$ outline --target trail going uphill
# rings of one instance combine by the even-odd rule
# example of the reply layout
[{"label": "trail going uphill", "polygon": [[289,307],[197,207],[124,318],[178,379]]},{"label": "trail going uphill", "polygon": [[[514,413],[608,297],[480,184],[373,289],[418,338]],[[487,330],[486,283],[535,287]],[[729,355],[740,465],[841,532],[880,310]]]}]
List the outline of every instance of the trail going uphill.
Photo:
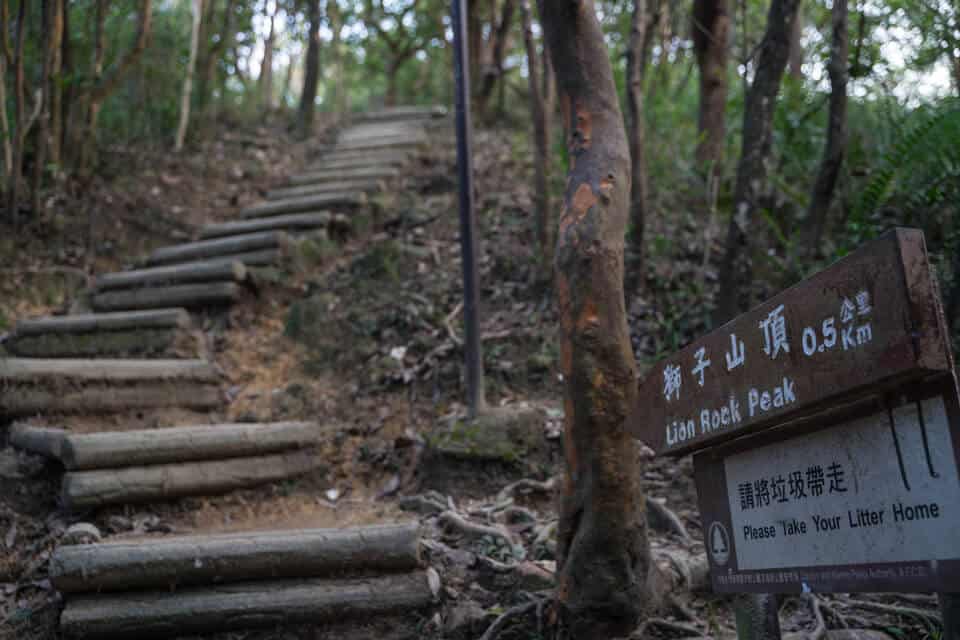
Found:
[{"label": "trail going uphill", "polygon": [[[304,246],[349,236],[357,218],[379,219],[381,197],[397,189],[409,166],[425,150],[432,128],[445,120],[443,109],[400,108],[367,114],[342,130],[303,171],[267,191],[265,201],[242,208],[233,219],[204,225],[189,242],[157,248],[126,270],[96,276],[71,315],[21,319],[2,346],[11,357],[0,357],[0,426],[7,425],[7,447],[0,458],[22,466],[26,453],[47,459],[50,472],[61,477],[55,513],[72,524],[56,543],[46,573],[66,604],[58,623],[65,636],[81,638],[172,637],[187,634],[340,622],[349,618],[427,611],[435,605],[441,588],[439,574],[428,566],[421,552],[421,533],[416,523],[386,523],[337,529],[297,527],[297,518],[255,532],[230,525],[232,515],[221,514],[227,531],[202,526],[216,509],[211,497],[261,485],[279,493],[291,479],[323,472],[328,467],[322,451],[335,434],[321,414],[308,421],[263,421],[226,418],[239,389],[227,385],[231,372],[213,360],[219,346],[209,330],[229,324],[232,306],[254,310],[267,302],[265,292],[295,264]],[[166,503],[181,513],[197,510],[198,527],[185,536],[146,521],[115,541],[87,521],[96,520],[123,530],[121,523],[147,503]],[[223,353],[227,361],[243,353]]]}]

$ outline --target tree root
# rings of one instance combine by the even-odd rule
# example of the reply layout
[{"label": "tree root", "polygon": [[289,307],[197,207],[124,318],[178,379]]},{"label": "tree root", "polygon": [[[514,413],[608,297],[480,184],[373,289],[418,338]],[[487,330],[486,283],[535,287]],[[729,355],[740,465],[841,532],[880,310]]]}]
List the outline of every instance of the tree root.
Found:
[{"label": "tree root", "polygon": [[683,523],[677,515],[665,505],[656,500],[648,498],[646,501],[646,509],[648,521],[653,529],[659,531],[669,533],[674,533],[680,537],[686,542],[690,542],[691,538]]},{"label": "tree root", "polygon": [[676,633],[680,633],[688,637],[703,637],[704,633],[694,626],[676,622],[669,621],[662,618],[649,618],[642,623],[629,637],[630,640],[642,640],[650,628],[656,626]]},{"label": "tree root", "polygon": [[534,492],[551,494],[554,490],[556,485],[556,477],[553,477],[546,481],[539,481],[531,479],[522,479],[508,485],[501,490],[497,496],[496,502],[499,503],[512,498],[521,493],[534,493]]},{"label": "tree root", "polygon": [[938,628],[942,625],[939,615],[935,612],[928,611],[912,607],[906,607],[867,601],[850,599],[843,601],[845,605],[879,613],[887,613],[895,615],[917,618],[921,620],[925,623],[931,623]]},{"label": "tree root", "polygon": [[483,525],[469,522],[452,510],[447,510],[440,514],[439,521],[443,525],[456,530],[471,538],[479,539],[485,536],[503,540],[511,549],[516,545],[512,535],[507,531],[499,526]]},{"label": "tree root", "polygon": [[510,620],[510,619],[524,615],[533,610],[541,611],[542,600],[538,600],[513,607],[507,610],[496,619],[484,633],[479,640],[494,640]]}]

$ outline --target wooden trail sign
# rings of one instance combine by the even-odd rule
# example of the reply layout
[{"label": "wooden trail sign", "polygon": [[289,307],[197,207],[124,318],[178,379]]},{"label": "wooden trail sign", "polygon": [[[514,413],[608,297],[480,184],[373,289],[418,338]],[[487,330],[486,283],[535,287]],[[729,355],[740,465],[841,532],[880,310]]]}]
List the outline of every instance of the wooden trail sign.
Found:
[{"label": "wooden trail sign", "polygon": [[868,400],[834,413],[830,419],[807,420],[809,431],[801,428],[785,439],[780,431],[770,431],[696,454],[693,461],[714,591],[721,592],[753,592],[960,591],[960,481],[958,477],[960,408],[955,378],[947,374],[934,385],[928,382]]},{"label": "wooden trail sign", "polygon": [[818,412],[840,402],[930,376],[940,376],[953,368],[939,296],[931,271],[922,232],[899,227],[732,321],[655,365],[640,385],[637,403],[628,424],[633,434],[661,454],[685,454]]}]

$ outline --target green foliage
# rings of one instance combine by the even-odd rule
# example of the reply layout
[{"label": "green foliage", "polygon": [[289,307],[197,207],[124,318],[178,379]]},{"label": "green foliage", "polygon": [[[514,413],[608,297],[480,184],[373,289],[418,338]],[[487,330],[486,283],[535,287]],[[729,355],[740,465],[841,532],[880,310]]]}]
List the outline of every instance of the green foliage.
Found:
[{"label": "green foliage", "polygon": [[919,109],[894,125],[895,135],[894,140],[880,157],[875,170],[862,190],[857,204],[850,217],[849,229],[855,242],[866,239],[876,234],[883,222],[880,209],[887,202],[895,203],[900,209],[898,216],[902,223],[931,222],[931,214],[944,204],[951,205],[956,202],[960,177],[960,105],[955,101],[948,101],[937,107]]}]

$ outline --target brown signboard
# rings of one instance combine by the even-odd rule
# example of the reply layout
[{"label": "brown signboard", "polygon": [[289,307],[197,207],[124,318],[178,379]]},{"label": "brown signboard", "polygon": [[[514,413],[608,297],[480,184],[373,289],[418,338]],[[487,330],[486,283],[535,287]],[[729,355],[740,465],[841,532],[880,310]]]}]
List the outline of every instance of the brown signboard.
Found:
[{"label": "brown signboard", "polygon": [[774,429],[695,454],[693,461],[714,591],[731,593],[752,592],[960,591],[960,478],[960,409],[954,376],[948,375],[894,392],[868,397],[844,408],[832,410],[830,417],[812,417],[788,430]]},{"label": "brown signboard", "polygon": [[820,410],[843,399],[948,371],[951,363],[937,287],[933,278],[921,231],[901,228],[891,231],[825,269],[725,325],[655,365],[640,385],[637,403],[628,424],[633,434],[659,453],[682,454],[714,445]]}]

